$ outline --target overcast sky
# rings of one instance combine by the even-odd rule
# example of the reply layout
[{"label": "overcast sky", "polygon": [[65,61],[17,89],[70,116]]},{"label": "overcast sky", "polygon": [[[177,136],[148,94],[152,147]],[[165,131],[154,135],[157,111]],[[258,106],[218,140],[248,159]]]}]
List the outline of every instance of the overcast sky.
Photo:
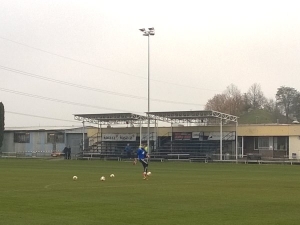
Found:
[{"label": "overcast sky", "polygon": [[240,0],[234,1],[184,1],[82,0],[0,0],[0,99],[4,104],[6,112],[5,119],[6,127],[23,126],[49,126],[76,125],[73,115],[83,113],[110,113],[129,112],[141,114],[147,111],[148,38],[142,35],[138,28],[155,27],[155,36],[150,36],[150,111],[195,110],[202,110],[207,101],[216,94],[221,93],[231,84],[235,84],[244,94],[254,82],[260,84],[266,97],[275,99],[276,89],[282,85],[292,87],[300,91],[300,3],[296,1],[244,1]]}]

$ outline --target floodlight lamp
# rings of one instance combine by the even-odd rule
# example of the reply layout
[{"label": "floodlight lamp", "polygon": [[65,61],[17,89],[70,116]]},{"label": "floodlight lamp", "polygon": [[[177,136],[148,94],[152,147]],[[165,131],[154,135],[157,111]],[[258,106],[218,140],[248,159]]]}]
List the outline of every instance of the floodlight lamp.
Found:
[{"label": "floodlight lamp", "polygon": [[143,36],[149,36],[149,33],[144,33]]},{"label": "floodlight lamp", "polygon": [[154,31],[150,31],[149,34],[151,35],[155,35],[155,32]]},{"label": "floodlight lamp", "polygon": [[141,31],[144,32],[145,30],[145,28],[138,29]]},{"label": "floodlight lamp", "polygon": [[154,27],[150,28],[147,28],[151,31],[154,30]]}]

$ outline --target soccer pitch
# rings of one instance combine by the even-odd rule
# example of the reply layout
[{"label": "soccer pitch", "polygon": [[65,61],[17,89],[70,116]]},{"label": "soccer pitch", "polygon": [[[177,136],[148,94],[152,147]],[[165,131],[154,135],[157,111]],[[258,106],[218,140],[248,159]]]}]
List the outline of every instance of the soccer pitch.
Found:
[{"label": "soccer pitch", "polygon": [[[20,225],[24,224],[37,225],[92,225],[96,224],[115,225],[123,225],[128,224],[135,225],[190,225],[194,224],[215,225],[221,224],[252,225],[265,224],[276,225],[295,225],[300,223],[300,167],[287,165],[263,165],[200,163],[176,162],[151,162],[149,168],[152,173],[148,180],[142,180],[142,167],[139,163],[135,166],[128,162],[105,161],[63,160],[13,159],[0,159],[0,224],[7,225]],[[79,176],[77,181],[71,180],[74,175]],[[105,176],[107,181],[100,181],[100,176]],[[115,174],[114,178],[108,177],[111,173]]]}]

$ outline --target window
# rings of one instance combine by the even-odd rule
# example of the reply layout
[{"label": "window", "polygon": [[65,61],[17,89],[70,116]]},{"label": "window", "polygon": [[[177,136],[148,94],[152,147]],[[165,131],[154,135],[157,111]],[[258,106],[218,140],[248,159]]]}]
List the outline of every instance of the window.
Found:
[{"label": "window", "polygon": [[258,140],[258,147],[261,148],[269,148],[269,137],[259,137]]},{"label": "window", "polygon": [[255,137],[254,140],[254,148],[255,150],[262,149],[269,149],[269,137]]},{"label": "window", "polygon": [[287,137],[274,137],[274,150],[286,150],[287,148]]},{"label": "window", "polygon": [[64,133],[48,133],[47,136],[47,143],[62,143],[66,142],[64,140]]},{"label": "window", "polygon": [[30,143],[30,133],[20,132],[16,133],[14,133],[14,143]]},{"label": "window", "polygon": [[255,137],[254,140],[254,149],[257,150],[258,150],[258,137]]}]

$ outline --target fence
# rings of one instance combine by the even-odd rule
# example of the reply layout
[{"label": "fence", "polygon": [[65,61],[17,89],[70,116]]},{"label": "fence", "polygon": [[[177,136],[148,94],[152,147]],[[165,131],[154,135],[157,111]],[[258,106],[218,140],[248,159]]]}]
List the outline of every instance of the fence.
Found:
[{"label": "fence", "polygon": [[54,153],[51,151],[25,151],[21,152],[1,152],[0,154],[2,158],[44,158],[59,157],[63,157],[64,155],[65,154],[58,153]]}]

